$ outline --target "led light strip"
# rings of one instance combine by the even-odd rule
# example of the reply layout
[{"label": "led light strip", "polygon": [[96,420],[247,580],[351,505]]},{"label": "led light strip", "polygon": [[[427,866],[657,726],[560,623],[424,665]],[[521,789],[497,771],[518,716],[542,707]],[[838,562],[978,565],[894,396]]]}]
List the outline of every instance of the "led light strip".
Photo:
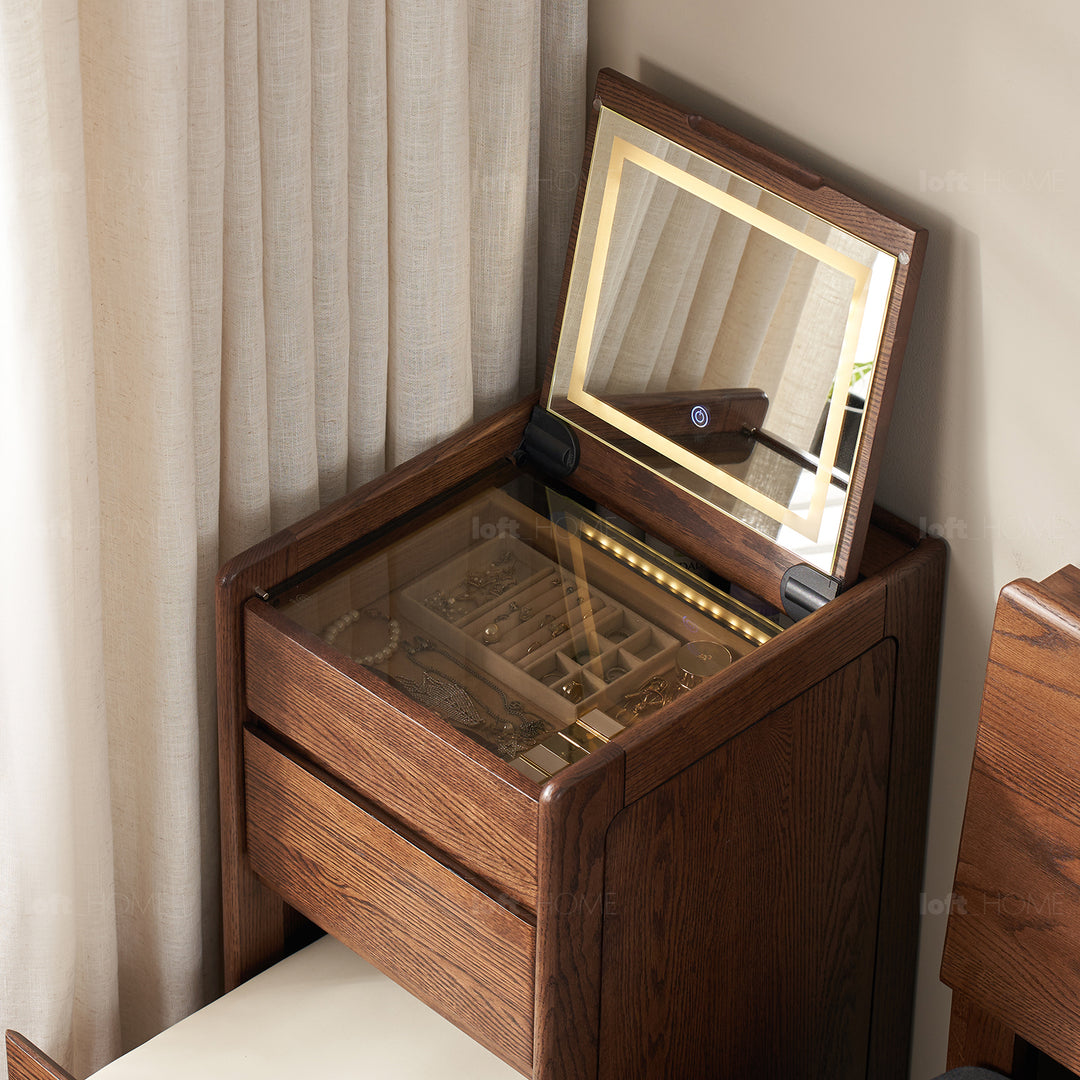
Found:
[{"label": "led light strip", "polygon": [[720,622],[745,638],[760,645],[770,640],[770,636],[740,619],[722,607],[689,587],[681,580],[663,571],[647,560],[642,558],[605,534],[584,522],[579,522],[579,531],[582,536],[622,563],[655,582],[667,591],[683,600],[715,621]]}]

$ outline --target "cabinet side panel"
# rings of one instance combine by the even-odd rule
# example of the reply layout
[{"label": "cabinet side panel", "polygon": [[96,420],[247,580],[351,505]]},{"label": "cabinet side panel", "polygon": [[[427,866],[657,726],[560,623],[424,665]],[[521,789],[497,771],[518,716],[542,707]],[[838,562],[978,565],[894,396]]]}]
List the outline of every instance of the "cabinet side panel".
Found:
[{"label": "cabinet side panel", "polygon": [[885,574],[887,600],[886,631],[898,643],[893,733],[891,738],[888,820],[884,858],[872,1032],[867,1074],[880,1080],[907,1080],[918,950],[920,892],[924,868],[934,716],[936,706],[946,547],[939,541],[925,538],[913,555]]},{"label": "cabinet side panel", "polygon": [[865,1075],[884,826],[895,649],[884,641],[793,701],[746,728],[739,735],[618,815],[608,833],[601,1023],[601,1076],[612,1080],[656,1076],[853,1077]]}]

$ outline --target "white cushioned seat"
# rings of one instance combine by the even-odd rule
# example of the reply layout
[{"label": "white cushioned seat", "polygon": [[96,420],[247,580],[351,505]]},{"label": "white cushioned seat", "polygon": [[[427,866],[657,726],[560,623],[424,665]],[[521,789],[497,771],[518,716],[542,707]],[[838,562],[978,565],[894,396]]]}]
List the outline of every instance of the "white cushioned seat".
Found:
[{"label": "white cushioned seat", "polygon": [[94,1080],[272,1080],[301,1077],[347,1077],[351,1080],[430,1080],[433,1076],[448,1080],[521,1080],[519,1074],[329,935],[286,959],[92,1075]]}]

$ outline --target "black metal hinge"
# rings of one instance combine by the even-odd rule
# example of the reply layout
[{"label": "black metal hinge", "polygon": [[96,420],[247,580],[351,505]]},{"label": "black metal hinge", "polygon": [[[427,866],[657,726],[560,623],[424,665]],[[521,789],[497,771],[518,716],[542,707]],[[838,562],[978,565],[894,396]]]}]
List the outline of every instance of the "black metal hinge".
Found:
[{"label": "black metal hinge", "polygon": [[544,474],[557,477],[569,476],[578,466],[580,450],[577,438],[572,428],[561,418],[539,407],[534,407],[515,458],[520,464],[527,460]]},{"label": "black metal hinge", "polygon": [[797,564],[788,568],[782,579],[781,588],[784,610],[789,617],[797,621],[819,609],[838,595],[840,588],[840,581],[806,564]]}]

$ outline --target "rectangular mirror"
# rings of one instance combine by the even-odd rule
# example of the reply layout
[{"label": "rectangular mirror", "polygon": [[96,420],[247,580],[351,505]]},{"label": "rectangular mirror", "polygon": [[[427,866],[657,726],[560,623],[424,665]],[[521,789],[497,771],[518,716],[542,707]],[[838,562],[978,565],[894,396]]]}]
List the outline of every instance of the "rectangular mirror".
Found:
[{"label": "rectangular mirror", "polygon": [[907,261],[765,187],[610,108],[601,105],[547,406],[549,410],[829,574],[834,570],[890,304],[898,263]]}]

